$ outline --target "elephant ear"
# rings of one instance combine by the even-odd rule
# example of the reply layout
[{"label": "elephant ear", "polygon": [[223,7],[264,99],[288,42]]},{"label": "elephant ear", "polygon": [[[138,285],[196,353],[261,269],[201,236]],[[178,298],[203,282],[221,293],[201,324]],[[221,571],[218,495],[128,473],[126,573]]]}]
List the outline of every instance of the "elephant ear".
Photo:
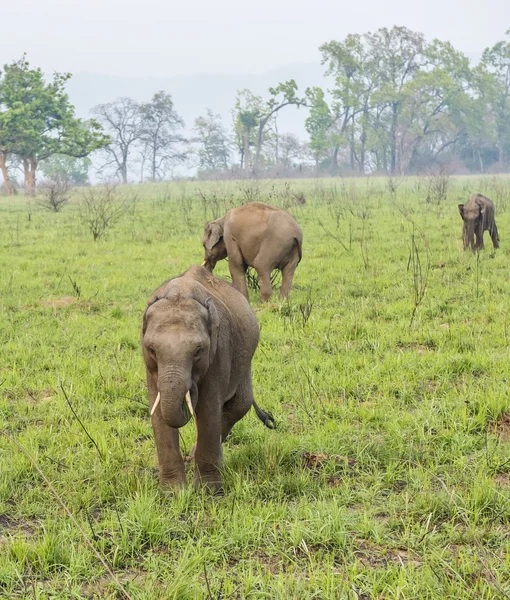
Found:
[{"label": "elephant ear", "polygon": [[459,204],[458,207],[461,218],[464,220],[464,204]]},{"label": "elephant ear", "polygon": [[223,228],[217,222],[211,222],[206,225],[203,241],[204,248],[209,251],[219,242],[223,239]]},{"label": "elephant ear", "polygon": [[210,351],[209,349],[210,365],[213,361],[217,350],[218,343],[219,331],[219,317],[218,312],[212,298],[210,296],[205,302],[205,306],[209,313],[209,323],[208,327],[210,338]]},{"label": "elephant ear", "polygon": [[476,203],[480,210],[479,213],[480,217],[482,217],[482,219],[484,215],[486,210],[486,204],[481,199],[477,198],[476,201]]}]

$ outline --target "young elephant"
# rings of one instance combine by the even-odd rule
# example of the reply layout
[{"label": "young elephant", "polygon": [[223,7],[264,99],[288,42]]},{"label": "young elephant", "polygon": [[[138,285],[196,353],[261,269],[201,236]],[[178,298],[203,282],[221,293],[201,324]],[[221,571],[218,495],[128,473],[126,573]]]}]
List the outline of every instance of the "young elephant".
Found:
[{"label": "young elephant", "polygon": [[233,426],[253,406],[259,419],[269,428],[276,427],[272,415],[261,410],[254,401],[251,376],[251,361],[259,340],[259,328],[257,320],[249,304],[241,294],[227,283],[214,277],[202,267],[192,266],[182,275],[163,284],[151,296],[143,317],[142,343],[152,421],[159,463],[160,481],[163,485],[182,486],[186,484],[184,464],[179,448],[179,428],[185,425],[194,413],[198,434],[195,455],[195,484],[203,484],[214,490],[221,487],[222,444]]},{"label": "young elephant", "polygon": [[[464,222],[463,231],[463,238],[464,250],[470,246],[473,251],[484,248],[483,235],[485,230],[489,231],[493,244],[494,248],[499,248],[499,239],[497,227],[495,221],[495,211],[494,206],[491,200],[481,194],[474,194],[469,199],[467,203],[458,205],[460,214]],[[476,234],[476,244],[474,237]]]},{"label": "young elephant", "polygon": [[279,269],[282,273],[281,298],[287,297],[290,291],[295,270],[302,257],[302,245],[303,235],[301,229],[291,215],[286,211],[255,201],[230,210],[222,217],[206,224],[203,239],[205,254],[202,266],[212,272],[218,260],[229,258],[229,268],[234,286],[248,298],[248,294],[245,276],[248,266],[253,267],[258,274],[261,292],[261,301],[266,301],[272,296],[271,274],[274,269]]}]

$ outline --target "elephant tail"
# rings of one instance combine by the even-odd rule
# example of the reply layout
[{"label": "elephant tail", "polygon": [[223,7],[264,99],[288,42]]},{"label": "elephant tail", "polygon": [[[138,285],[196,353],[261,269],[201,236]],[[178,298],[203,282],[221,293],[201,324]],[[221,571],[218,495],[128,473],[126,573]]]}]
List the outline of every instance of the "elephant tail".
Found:
[{"label": "elephant tail", "polygon": [[263,410],[259,407],[255,401],[253,401],[253,406],[255,410],[257,417],[261,420],[264,425],[270,429],[276,429],[276,423],[272,414]]},{"label": "elephant tail", "polygon": [[296,237],[294,237],[295,242],[296,242],[299,259],[299,263],[301,261],[302,257],[302,240]]}]

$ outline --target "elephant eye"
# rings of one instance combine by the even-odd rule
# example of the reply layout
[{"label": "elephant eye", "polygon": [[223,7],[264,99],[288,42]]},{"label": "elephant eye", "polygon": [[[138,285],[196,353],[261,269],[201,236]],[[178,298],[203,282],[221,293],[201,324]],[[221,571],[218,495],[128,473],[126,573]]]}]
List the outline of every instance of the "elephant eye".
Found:
[{"label": "elephant eye", "polygon": [[194,358],[197,359],[201,356],[203,349],[200,345],[195,351],[194,354]]},{"label": "elephant eye", "polygon": [[149,347],[148,345],[148,350],[151,357],[155,359],[156,355],[154,346],[150,345]]}]

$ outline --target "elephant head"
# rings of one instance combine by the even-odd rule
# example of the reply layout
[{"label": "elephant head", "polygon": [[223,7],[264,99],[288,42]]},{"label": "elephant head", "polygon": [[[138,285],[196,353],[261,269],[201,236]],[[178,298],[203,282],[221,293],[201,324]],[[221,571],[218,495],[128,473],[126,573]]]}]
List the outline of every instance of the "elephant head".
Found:
[{"label": "elephant head", "polygon": [[207,223],[204,230],[204,234],[202,242],[205,250],[204,261],[202,265],[204,267],[212,273],[217,262],[227,257],[227,249],[223,238],[224,228],[224,217],[221,218]]},{"label": "elephant head", "polygon": [[472,250],[475,250],[475,241],[474,237],[475,233],[480,240],[483,233],[483,223],[486,207],[486,206],[482,201],[477,198],[476,200],[463,204],[458,204],[459,212],[464,222],[463,231],[463,239],[464,249],[467,249],[470,245]]},{"label": "elephant head", "polygon": [[170,427],[177,428],[184,426],[189,420],[198,400],[198,385],[206,373],[215,356],[218,342],[219,318],[213,299],[206,297],[178,293],[154,299],[145,311],[142,330],[142,340],[144,359],[150,376],[154,378],[158,392],[159,404],[163,419]]}]

